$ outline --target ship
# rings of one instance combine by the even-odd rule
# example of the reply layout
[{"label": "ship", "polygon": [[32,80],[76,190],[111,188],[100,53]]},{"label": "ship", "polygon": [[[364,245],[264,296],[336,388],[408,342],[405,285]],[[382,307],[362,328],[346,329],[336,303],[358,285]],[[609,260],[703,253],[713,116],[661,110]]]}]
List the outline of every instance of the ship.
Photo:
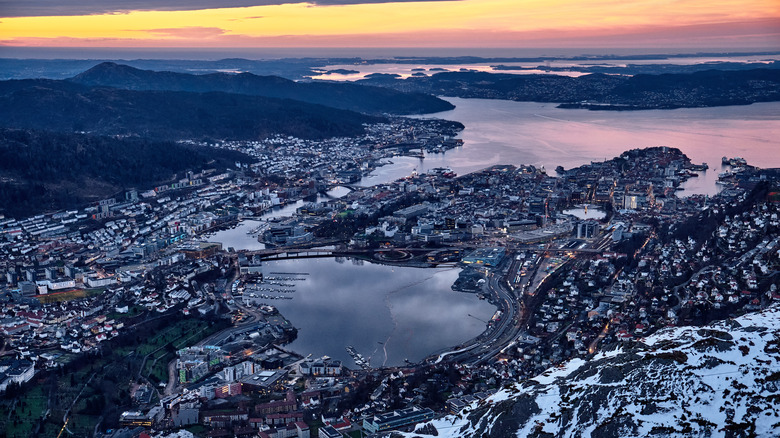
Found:
[{"label": "ship", "polygon": [[448,167],[444,168],[443,167],[439,167],[437,168],[433,168],[428,172],[437,175],[439,175],[446,178],[455,178],[457,175],[452,169]]}]

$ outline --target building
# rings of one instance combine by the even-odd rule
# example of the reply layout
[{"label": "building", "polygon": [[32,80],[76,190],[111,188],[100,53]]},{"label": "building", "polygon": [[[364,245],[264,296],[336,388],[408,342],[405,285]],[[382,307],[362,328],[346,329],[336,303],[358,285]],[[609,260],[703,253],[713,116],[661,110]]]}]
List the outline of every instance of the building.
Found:
[{"label": "building", "polygon": [[218,252],[222,250],[222,244],[213,242],[197,242],[181,250],[187,259],[201,259],[206,258],[212,256]]},{"label": "building", "polygon": [[462,263],[467,264],[473,264],[489,266],[497,266],[503,259],[506,253],[506,249],[502,247],[497,247],[495,248],[485,248],[477,249],[462,259]]},{"label": "building", "polygon": [[32,281],[19,281],[18,285],[23,296],[31,296],[36,294],[37,290],[36,284]]},{"label": "building", "polygon": [[153,423],[152,419],[151,419],[144,415],[140,412],[136,411],[126,411],[121,414],[119,421],[120,425],[124,427],[151,427]]},{"label": "building", "polygon": [[305,423],[301,421],[295,423],[298,438],[310,438],[310,430],[309,426]]},{"label": "building", "polygon": [[300,364],[301,373],[305,375],[320,376],[340,376],[342,372],[342,365],[341,361],[335,360],[317,360],[312,362],[304,362]]},{"label": "building", "polygon": [[583,221],[577,223],[576,230],[576,237],[579,239],[590,239],[595,238],[598,234],[599,230],[599,226],[598,222],[591,220]]},{"label": "building", "polygon": [[417,406],[394,411],[387,413],[374,416],[364,420],[363,427],[366,432],[373,433],[397,429],[417,423],[433,419],[435,415],[431,409],[427,408],[424,409]]},{"label": "building", "polygon": [[0,363],[0,392],[4,392],[11,383],[21,384],[30,381],[35,373],[34,365],[33,362],[26,360],[5,360]]},{"label": "building", "polygon": [[269,394],[273,392],[282,390],[284,386],[284,380],[287,376],[287,372],[283,370],[262,370],[251,375],[245,377],[241,379],[244,392],[257,392],[263,394]]},{"label": "building", "polygon": [[393,217],[399,220],[404,223],[408,220],[417,217],[421,216],[429,211],[429,205],[424,203],[422,204],[418,204],[398,210],[393,213]]},{"label": "building", "polygon": [[239,271],[241,275],[257,275],[262,276],[262,272],[263,266],[260,257],[256,255],[251,258],[246,257],[244,254],[239,254],[238,257]]},{"label": "building", "polygon": [[333,427],[329,425],[327,425],[319,428],[318,437],[321,438],[340,438],[344,436]]}]

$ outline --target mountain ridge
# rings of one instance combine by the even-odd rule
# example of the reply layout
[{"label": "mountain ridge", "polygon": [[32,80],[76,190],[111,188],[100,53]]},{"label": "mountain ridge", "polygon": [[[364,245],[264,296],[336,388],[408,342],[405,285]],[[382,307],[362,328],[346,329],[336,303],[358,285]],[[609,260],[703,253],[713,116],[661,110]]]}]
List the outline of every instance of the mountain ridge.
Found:
[{"label": "mountain ridge", "polygon": [[[496,437],[517,436],[540,437],[613,437],[772,436],[773,431],[780,430],[780,415],[775,408],[780,400],[780,303],[762,311],[701,327],[683,327],[667,328],[634,344],[599,353],[590,360],[574,359],[533,379],[504,388],[484,401],[474,403],[456,415],[433,421],[434,433],[444,437]],[[412,436],[425,436],[431,425],[421,425]]]},{"label": "mountain ridge", "polygon": [[686,73],[642,74],[627,76],[593,73],[575,77],[545,74],[531,74],[525,75],[469,71],[437,73],[431,76],[413,77],[401,79],[383,75],[361,80],[357,83],[381,86],[402,90],[465,98],[484,98],[522,101],[558,103],[561,108],[582,108],[594,110],[628,110],[661,109],[739,105],[780,100],[780,69],[759,68],[757,69],[729,71],[712,69]]},{"label": "mountain ridge", "polygon": [[46,130],[61,132],[88,132],[101,135],[135,135],[170,140],[211,138],[237,140],[250,140],[263,138],[273,134],[291,135],[302,138],[322,138],[357,135],[364,132],[363,124],[377,122],[385,119],[359,113],[293,100],[215,92],[201,93],[177,91],[147,91],[88,86],[69,82],[48,80],[11,80],[0,82],[0,126],[11,128]]},{"label": "mountain ridge", "polygon": [[154,91],[219,92],[288,99],[370,114],[421,114],[437,112],[453,109],[453,104],[427,94],[402,92],[387,88],[361,85],[345,82],[297,82],[277,76],[262,76],[249,73],[210,73],[201,75],[164,71],[141,70],[127,65],[110,62],[103,62],[65,81],[90,86],[103,86],[133,90]]}]

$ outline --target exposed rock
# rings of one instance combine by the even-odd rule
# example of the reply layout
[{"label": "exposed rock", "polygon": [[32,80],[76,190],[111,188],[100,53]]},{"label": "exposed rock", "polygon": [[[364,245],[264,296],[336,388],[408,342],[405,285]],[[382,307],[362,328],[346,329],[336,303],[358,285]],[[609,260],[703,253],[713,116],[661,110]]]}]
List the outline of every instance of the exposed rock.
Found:
[{"label": "exposed rock", "polygon": [[710,437],[773,436],[780,427],[776,406],[780,399],[780,372],[780,305],[749,315],[730,321],[717,322],[705,328],[687,327],[667,329],[645,339],[642,343],[599,354],[589,361],[577,359],[552,369],[533,379],[500,391],[481,404],[468,407],[459,416],[449,416],[433,422],[442,437],[500,437],[517,436],[540,437]]}]

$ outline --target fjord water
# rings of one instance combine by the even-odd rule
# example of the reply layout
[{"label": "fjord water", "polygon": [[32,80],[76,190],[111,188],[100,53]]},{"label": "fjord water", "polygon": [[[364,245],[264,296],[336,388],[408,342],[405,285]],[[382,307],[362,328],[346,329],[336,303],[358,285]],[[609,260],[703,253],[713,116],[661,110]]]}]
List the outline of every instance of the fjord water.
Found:
[{"label": "fjord water", "polygon": [[480,334],[486,327],[485,321],[493,315],[495,307],[471,294],[452,291],[451,287],[458,275],[459,269],[436,269],[402,268],[354,261],[347,259],[322,258],[267,262],[264,266],[265,275],[275,272],[308,273],[296,277],[307,279],[295,282],[295,291],[291,300],[269,300],[298,330],[298,338],[286,348],[304,355],[311,354],[316,358],[325,355],[341,360],[350,368],[355,365],[345,349],[350,344],[375,367],[403,365],[405,360],[420,361],[430,354],[466,341]]},{"label": "fjord water", "polygon": [[[457,108],[433,116],[463,122],[466,128],[460,135],[465,145],[442,154],[427,154],[425,159],[397,157],[361,181],[361,185],[381,184],[406,176],[412,172],[448,166],[461,175],[496,164],[531,164],[544,167],[551,172],[558,165],[570,168],[614,157],[628,149],[662,145],[680,148],[696,163],[707,162],[711,168],[696,178],[691,178],[680,195],[717,193],[716,182],[722,156],[743,156],[751,164],[763,167],[780,167],[780,102],[727,107],[619,112],[557,109],[555,105],[497,100],[448,98]],[[288,347],[301,354],[328,355],[354,366],[343,347],[351,344],[375,366],[403,364],[404,359],[417,361],[436,351],[455,345],[479,334],[495,308],[474,296],[450,291],[458,272],[427,269],[401,268],[370,264],[356,265],[349,261],[340,263],[332,259],[307,259],[267,263],[265,272],[308,272],[307,281],[297,283],[293,300],[271,301],[299,330],[298,339]],[[228,240],[238,249],[257,245],[257,241],[242,228],[214,236],[213,241]],[[292,206],[283,211],[292,213]]]},{"label": "fjord water", "polygon": [[407,176],[415,169],[420,172],[437,167],[450,167],[460,175],[498,164],[529,164],[546,168],[552,175],[556,166],[560,165],[567,169],[615,157],[628,149],[655,146],[678,147],[696,163],[706,162],[711,167],[698,178],[691,178],[678,196],[685,196],[696,193],[713,195],[719,190],[715,184],[723,156],[747,158],[749,164],[761,167],[780,167],[780,102],[760,103],[743,106],[634,111],[595,111],[556,108],[556,104],[521,102],[503,100],[447,98],[457,108],[453,110],[426,116],[458,121],[466,125],[459,137],[465,141],[462,147],[440,154],[426,154],[425,159],[400,157],[392,159],[393,165],[383,167],[360,183],[367,185]]},{"label": "fjord water", "polygon": [[[304,273],[308,275],[293,275],[305,281],[284,281],[294,284],[295,293],[288,294],[292,299],[267,300],[268,304],[274,305],[299,330],[297,340],[285,347],[303,355],[311,354],[315,357],[326,355],[340,360],[349,367],[356,367],[344,347],[351,345],[375,366],[404,365],[404,359],[418,361],[435,352],[464,342],[480,334],[486,327],[485,323],[497,309],[492,305],[478,299],[476,295],[452,291],[451,287],[458,275],[459,269],[427,269],[391,266],[331,258],[320,258],[265,262],[263,272],[268,276],[280,276],[275,272]],[[264,247],[254,236],[246,233],[263,222],[254,220],[245,220],[236,227],[218,232],[207,240],[222,243],[225,248],[256,250]]]}]

